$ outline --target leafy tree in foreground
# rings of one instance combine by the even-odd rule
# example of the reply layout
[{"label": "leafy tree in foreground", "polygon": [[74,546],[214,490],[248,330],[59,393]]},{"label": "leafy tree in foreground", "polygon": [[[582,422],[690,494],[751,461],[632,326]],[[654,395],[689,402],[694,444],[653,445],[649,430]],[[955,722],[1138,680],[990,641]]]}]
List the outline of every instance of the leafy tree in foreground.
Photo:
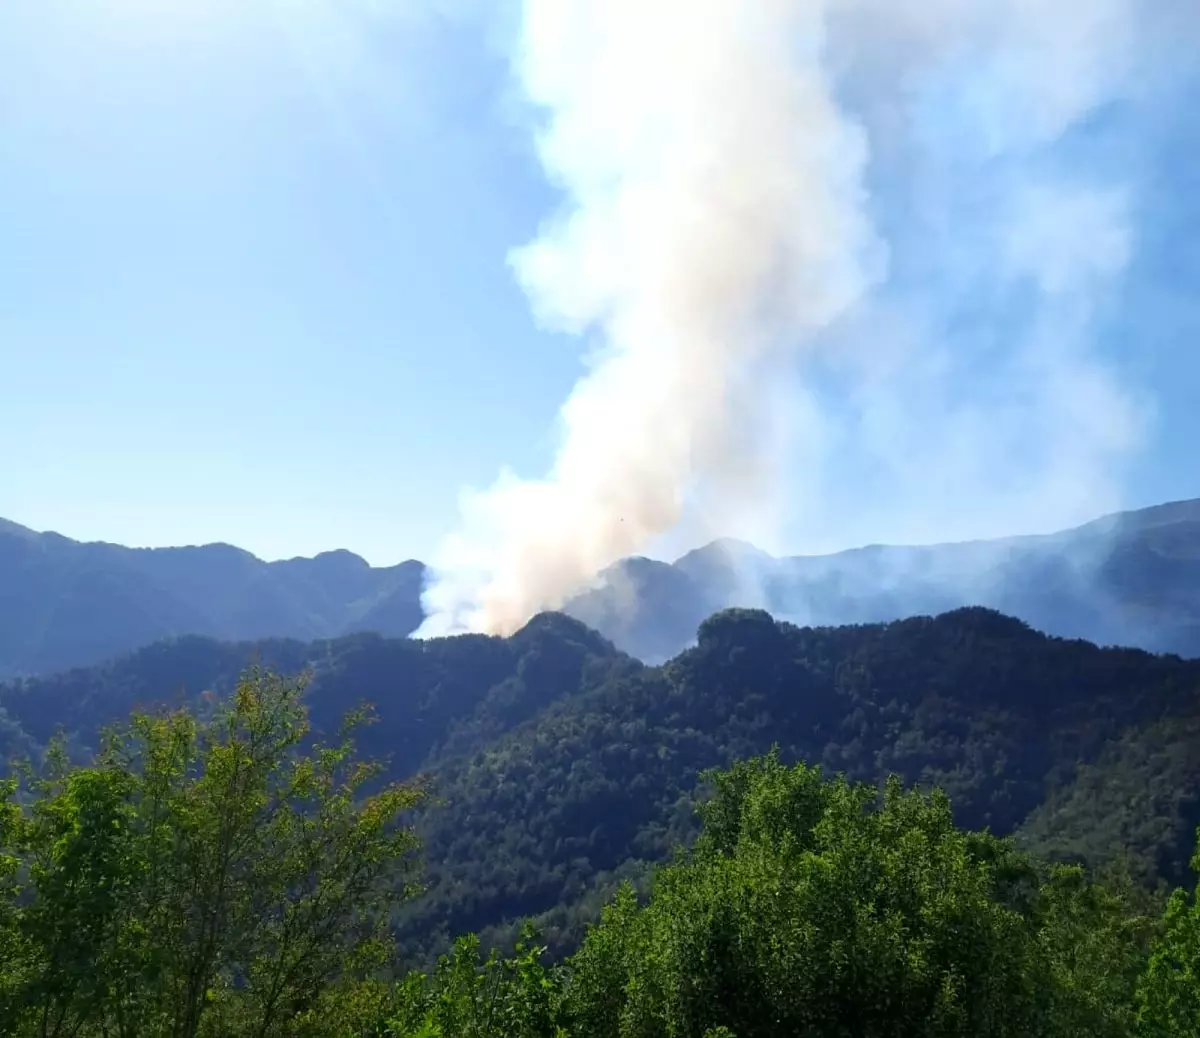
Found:
[{"label": "leafy tree in foreground", "polygon": [[567,1034],[558,1025],[561,974],[549,972],[540,961],[545,950],[536,940],[537,935],[528,924],[516,944],[514,956],[502,958],[496,949],[485,959],[481,958],[478,938],[471,936],[459,938],[451,954],[442,957],[431,975],[412,974],[396,988],[384,1028],[371,1033],[392,1038],[555,1038]]},{"label": "leafy tree in foreground", "polygon": [[21,897],[2,902],[0,948],[10,952],[0,990],[0,1033],[33,1036],[103,1036],[293,1035],[329,1033],[330,994],[390,959],[389,911],[411,893],[410,872],[417,841],[402,819],[423,797],[416,786],[389,785],[370,793],[381,768],[355,759],[351,729],[366,717],[352,717],[339,745],[311,745],[300,683],[252,672],[204,724],[188,713],[136,717],[128,729],[113,734],[93,767],[72,769],[53,753],[44,777],[29,778],[30,807],[0,816],[0,881],[20,865],[27,881]]},{"label": "leafy tree in foreground", "polygon": [[1005,840],[955,827],[945,795],[825,779],[816,767],[783,765],[775,753],[712,775],[698,843],[656,874],[647,904],[627,884],[567,963],[547,969],[536,933],[527,928],[512,957],[482,956],[478,938],[462,937],[432,972],[393,981],[392,911],[410,895],[415,838],[404,820],[423,798],[418,786],[382,785],[379,767],[356,759],[350,725],[337,745],[312,745],[299,684],[254,672],[203,722],[188,713],[140,717],[110,738],[92,767],[72,768],[59,748],[39,775],[0,785],[0,1032],[22,1038],[813,1038],[1161,1038],[1196,1034],[1199,915],[1195,899],[1177,893],[1155,939],[1121,886],[1093,884],[1078,866],[1043,866]]},{"label": "leafy tree in foreground", "polygon": [[0,780],[0,1022],[13,1018],[22,995],[23,981],[22,968],[25,958],[22,936],[19,929],[16,901],[19,888],[17,876],[21,860],[12,852],[22,821],[21,812],[12,799],[16,791],[16,782],[12,780]]},{"label": "leafy tree in foreground", "polygon": [[861,1038],[1126,1035],[1140,961],[1137,927],[1129,926],[1120,898],[1095,891],[1076,869],[1059,868],[1046,875],[1005,841],[955,828],[946,797],[906,791],[893,779],[877,805],[875,788],[822,779],[817,769],[801,765],[788,769],[771,755],[715,776],[715,794],[704,810],[704,831],[692,855],[659,873],[650,904],[641,909],[629,888],[615,900],[572,961],[563,1016],[570,1034],[595,1038],[700,1038],[724,1028],[737,1038]]},{"label": "leafy tree in foreground", "polygon": [[[1167,905],[1164,917],[1164,931],[1155,945],[1138,991],[1138,1032],[1146,1038],[1171,1038],[1200,1035],[1200,898],[1194,890],[1190,896],[1183,890],[1176,890]],[[1200,873],[1200,849],[1192,860],[1192,868]]]}]

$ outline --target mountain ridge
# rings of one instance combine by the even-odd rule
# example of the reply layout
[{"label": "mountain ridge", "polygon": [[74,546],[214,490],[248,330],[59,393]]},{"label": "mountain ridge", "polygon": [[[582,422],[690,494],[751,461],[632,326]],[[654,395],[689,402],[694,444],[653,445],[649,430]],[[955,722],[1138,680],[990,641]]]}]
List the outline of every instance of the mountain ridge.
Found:
[{"label": "mountain ridge", "polygon": [[1106,644],[1124,644],[1200,657],[1200,502],[1198,498],[1113,514],[1064,531],[926,545],[868,545],[826,555],[775,556],[736,542],[712,542],[669,564],[647,559],[624,560],[605,574],[605,584],[576,597],[565,609],[597,628],[628,652],[654,663],[668,658],[688,645],[698,623],[709,613],[730,606],[760,607],[796,623],[838,624],[880,622],[978,604],[1020,617],[1048,633]]},{"label": "mountain ridge", "polygon": [[[1107,515],[1066,531],[927,545],[867,545],[830,554],[774,556],[743,541],[718,538],[669,562],[637,556],[617,562],[561,610],[601,632],[623,650],[651,663],[666,660],[690,644],[702,619],[727,607],[759,607],[798,623],[837,624],[884,621],[971,605],[985,605],[1020,617],[1051,633],[1200,657],[1200,498]],[[394,637],[411,635],[424,619],[420,598],[428,569],[417,559],[379,568],[345,548],[270,562],[225,542],[165,548],[130,548],[102,541],[86,542],[0,520],[0,678],[57,671],[95,663],[167,637],[196,634],[233,642],[266,638],[327,639],[366,630]]]},{"label": "mountain ridge", "polygon": [[234,641],[274,637],[310,640],[361,630],[363,617],[372,617],[368,626],[388,635],[407,635],[422,622],[419,601],[425,566],[413,559],[390,567],[372,568],[363,558],[342,549],[311,557],[266,562],[238,547],[223,543],[165,548],[130,548],[105,542],[79,542],[53,532],[39,533],[10,522],[0,522],[0,677],[52,672],[92,664],[164,638],[193,634]]}]

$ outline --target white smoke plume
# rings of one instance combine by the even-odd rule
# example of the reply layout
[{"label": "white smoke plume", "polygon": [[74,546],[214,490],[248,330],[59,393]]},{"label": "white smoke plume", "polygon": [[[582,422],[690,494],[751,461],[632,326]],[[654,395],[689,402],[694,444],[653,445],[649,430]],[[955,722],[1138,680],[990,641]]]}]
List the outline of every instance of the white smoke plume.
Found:
[{"label": "white smoke plume", "polygon": [[[951,414],[959,444],[913,444],[920,409],[897,416],[898,385],[932,394],[945,363],[923,308],[888,297],[889,251],[867,191],[873,151],[954,177],[954,163],[937,163],[939,141],[920,140],[903,114],[958,63],[984,64],[991,95],[963,98],[963,113],[971,119],[967,173],[1037,147],[1125,88],[1131,77],[1132,0],[1098,0],[1086,8],[1025,0],[524,0],[513,64],[520,88],[546,116],[537,144],[548,177],[566,193],[566,207],[511,262],[540,323],[585,335],[594,346],[589,369],[561,409],[561,445],[550,473],[534,481],[505,472],[489,490],[464,496],[462,526],[441,545],[425,597],[426,635],[468,630],[509,633],[539,610],[559,607],[606,567],[676,527],[697,502],[735,503],[749,513],[780,502],[780,431],[779,389],[810,363],[830,364],[851,382],[846,398],[866,416],[858,433],[871,454],[894,474],[921,464],[921,449],[953,479],[961,466],[977,471],[993,414],[961,410]],[[1003,425],[1054,412],[1044,393],[1065,393],[1067,433],[1051,432],[1052,447],[1078,446],[1041,466],[1046,480],[1077,479],[1082,500],[1137,439],[1137,411],[1102,368],[1071,351],[1086,320],[1094,284],[1123,267],[1132,246],[1122,191],[1022,175],[1003,187],[1011,218],[993,244],[994,277],[1014,283],[1025,278],[1054,303],[1022,346],[1021,368],[1044,388],[1026,410],[1002,408],[993,444],[1006,444]],[[799,444],[813,471],[794,485],[819,490],[819,448]],[[952,257],[957,240],[953,224],[944,228],[943,252]],[[825,425],[808,412],[798,424],[810,433]]]}]

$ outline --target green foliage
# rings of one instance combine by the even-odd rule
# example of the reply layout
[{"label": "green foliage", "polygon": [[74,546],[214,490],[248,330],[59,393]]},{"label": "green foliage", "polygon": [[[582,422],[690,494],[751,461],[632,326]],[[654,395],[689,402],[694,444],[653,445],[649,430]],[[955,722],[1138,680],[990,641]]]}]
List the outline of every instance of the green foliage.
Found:
[{"label": "green foliage", "polygon": [[93,668],[0,684],[0,768],[12,756],[30,756],[65,726],[65,746],[73,760],[83,763],[94,755],[102,728],[150,706],[184,708],[203,715],[212,699],[231,695],[248,663],[254,663],[281,674],[313,673],[305,698],[314,730],[335,730],[346,712],[363,699],[381,706],[376,725],[363,734],[365,751],[387,756],[392,777],[405,778],[417,772],[434,753],[459,754],[472,751],[523,722],[549,704],[605,680],[612,671],[640,668],[599,636],[566,616],[551,614],[536,618],[509,640],[478,635],[421,641],[361,634],[313,644],[277,640],[250,644],[226,644],[194,636],[158,643]]},{"label": "green foliage", "polygon": [[27,808],[6,814],[2,861],[19,863],[25,874],[23,895],[6,900],[3,938],[14,951],[6,966],[4,1034],[50,1036],[292,1035],[318,1017],[331,986],[371,974],[390,958],[390,911],[410,894],[415,837],[402,821],[423,799],[420,787],[380,783],[381,767],[356,759],[350,732],[368,718],[355,716],[336,745],[311,744],[300,683],[252,672],[207,723],[185,712],[141,717],[114,734],[92,767],[71,767],[55,745],[41,777],[28,773]]},{"label": "green foliage", "polygon": [[[157,1034],[163,1019],[202,1019],[198,1033],[314,1035],[384,1034],[389,1018],[410,1029],[489,1025],[462,1006],[515,1004],[512,958],[492,959],[490,949],[512,945],[522,918],[534,917],[553,963],[575,951],[605,904],[624,921],[589,939],[561,985],[551,970],[553,1025],[583,1035],[565,1010],[593,1012],[617,1036],[625,999],[656,1026],[678,1001],[702,1030],[745,1027],[693,1009],[697,998],[800,1012],[754,986],[816,956],[853,953],[883,978],[860,991],[863,1006],[889,1004],[891,977],[921,1011],[943,1003],[947,1029],[982,1012],[966,995],[1011,999],[1018,976],[1054,1008],[1036,1022],[1063,1034],[1127,1035],[1134,1026],[1133,987],[1145,964],[1156,883],[1179,883],[1196,822],[1200,663],[1049,639],[1011,619],[977,609],[886,625],[838,629],[798,628],[743,609],[706,621],[696,648],[661,668],[641,667],[565,616],[540,616],[515,637],[396,642],[365,636],[328,645],[280,647],[293,665],[316,661],[317,676],[307,690],[258,675],[265,702],[292,697],[264,714],[221,695],[187,697],[192,712],[143,717],[114,737],[85,769],[66,766],[94,736],[56,743],[57,765],[10,793],[3,828],[9,890],[0,904],[0,942],[12,964],[0,982],[0,1008],[40,1000],[44,1020],[88,1034],[98,1000],[126,1019],[108,1032]],[[40,737],[78,695],[77,716],[96,722],[116,703],[147,700],[183,654],[192,689],[227,687],[204,676],[234,659],[203,643],[176,644],[102,670],[0,690],[13,719],[34,719]],[[382,854],[399,853],[404,873],[361,885],[336,848],[380,845],[381,833],[354,822],[368,793],[428,769],[440,804],[415,822],[430,865],[426,896],[409,900],[412,833]],[[382,706],[377,723],[357,731],[358,745],[389,764],[357,775],[339,734],[323,749],[312,743],[363,692]],[[662,985],[695,948],[659,939],[671,904],[680,922],[672,932],[724,966],[685,997]],[[410,1006],[388,982],[393,932],[400,960],[432,964],[442,951],[459,972],[433,971]],[[666,966],[650,975],[602,945],[645,940]],[[343,944],[311,940],[326,912],[361,896],[372,907],[336,917]],[[845,842],[814,842],[826,812],[843,818],[870,853]],[[962,976],[945,974],[954,933],[973,934]],[[699,826],[693,809],[699,774],[720,770]],[[788,998],[811,1000],[834,981],[807,973]],[[780,747],[770,783],[744,762],[775,745]],[[830,784],[781,762],[809,760],[847,780]],[[1038,858],[1076,863],[1037,867],[1011,845],[960,831],[987,829]],[[470,960],[504,998],[463,987]],[[695,844],[675,868],[651,883],[652,866]],[[847,925],[839,945],[819,923],[825,910]],[[921,794],[875,791],[890,772]],[[434,993],[460,1015],[426,1020]],[[1016,958],[985,958],[1010,930]],[[1097,884],[1087,878],[1119,864],[1130,878]],[[906,815],[904,839],[877,827]],[[455,936],[473,930],[479,945],[455,950]],[[277,733],[253,750],[255,723]],[[721,941],[753,950],[720,959]],[[771,901],[769,880],[787,895]]]},{"label": "green foliage", "polygon": [[26,975],[27,951],[19,923],[20,918],[17,905],[21,860],[16,851],[24,819],[19,807],[12,799],[16,791],[16,780],[0,780],[0,1021],[12,1018],[20,1004],[27,982]]},{"label": "green foliage", "polygon": [[[1175,1018],[1160,1031],[1136,1032],[1137,996],[1154,925],[1133,908],[1127,884],[1093,882],[1079,866],[1042,865],[1005,840],[955,827],[945,795],[904,789],[894,777],[881,788],[825,779],[814,766],[787,767],[773,754],[711,774],[701,836],[690,852],[659,871],[644,905],[630,884],[623,885],[574,955],[555,971],[545,972],[529,931],[514,957],[481,959],[477,940],[463,937],[430,974],[413,974],[395,987],[375,1026],[354,1032],[379,1038],[505,1035],[568,1038],[999,1038],[1124,1038],[1195,1033]],[[1196,997],[1195,977],[1175,980],[1185,997]]]},{"label": "green foliage", "polygon": [[573,956],[551,967],[538,930],[526,924],[510,955],[484,950],[478,936],[460,936],[429,972],[395,977],[394,910],[412,895],[416,837],[406,821],[424,797],[421,785],[388,784],[381,765],[359,760],[352,736],[371,716],[352,714],[336,743],[314,742],[302,699],[303,685],[254,671],[203,719],[186,712],[142,716],[110,735],[93,765],[76,767],[56,742],[40,771],[0,785],[0,1033],[20,1038],[645,1038],[1164,1038],[1195,1033],[1199,1006],[1200,916],[1194,896],[1174,894],[1160,924],[1144,918],[1128,876],[1098,882],[1077,865],[1042,864],[1006,839],[958,826],[946,794],[907,787],[894,775],[880,785],[825,778],[818,766],[784,764],[776,751],[706,773],[698,839],[655,875],[644,900],[629,881],[621,886]]},{"label": "green foliage", "polygon": [[[787,1036],[994,1036],[1124,1034],[1138,961],[1136,946],[1130,951],[1134,968],[1112,976],[1105,971],[1121,956],[1107,947],[1127,920],[1119,899],[1099,895],[1075,873],[1042,876],[1034,864],[1002,840],[956,829],[945,797],[906,791],[893,779],[876,805],[876,789],[821,779],[818,770],[801,765],[787,769],[774,756],[741,764],[715,778],[716,792],[705,811],[705,833],[690,857],[659,874],[649,906],[640,909],[631,890],[623,891],[575,955],[565,1002],[578,1033],[593,1038],[699,1038],[723,1026],[740,1038]],[[1095,929],[1101,948],[1064,961],[1073,928],[1084,924]]]},{"label": "green foliage", "polygon": [[1187,878],[1187,852],[1193,830],[1200,817],[1200,715],[1188,717],[1172,716],[1128,729],[1106,745],[1093,761],[1080,764],[1066,782],[1033,811],[1020,828],[1022,845],[1045,853],[1092,863],[1124,860],[1138,883],[1153,887],[1161,880],[1177,885]]},{"label": "green foliage", "polygon": [[1138,885],[1181,881],[1197,820],[1196,761],[1200,761],[1200,663],[1047,638],[1009,617],[977,609],[883,625],[846,628],[797,628],[755,611],[723,612],[703,624],[697,646],[663,667],[612,674],[604,683],[572,693],[472,754],[434,758],[434,775],[445,804],[421,828],[430,861],[429,895],[405,908],[403,943],[415,953],[443,948],[453,934],[470,930],[501,940],[505,921],[536,917],[555,956],[570,952],[618,877],[633,877],[696,836],[692,799],[699,772],[765,753],[778,743],[782,760],[808,760],[860,782],[876,783],[892,772],[909,784],[947,792],[958,825],[1018,837],[1023,848],[1045,858],[1079,862],[1094,870],[1125,856]]},{"label": "green foliage", "polygon": [[1099,880],[1090,880],[1080,866],[1053,865],[1045,869],[1034,916],[1038,926],[1038,960],[1056,995],[1052,1034],[1118,1038],[1131,1033],[1135,1012],[1133,997],[1156,925],[1141,912],[1144,900],[1123,876],[1109,874]]},{"label": "green foliage", "polygon": [[[697,646],[661,668],[641,667],[575,621],[553,614],[541,615],[510,639],[471,636],[415,642],[360,636],[322,644],[276,643],[262,648],[264,660],[291,673],[311,663],[316,673],[305,699],[315,731],[330,731],[361,696],[379,705],[378,722],[359,735],[363,752],[388,761],[387,778],[399,782],[428,771],[445,806],[427,816],[419,830],[429,856],[428,896],[403,907],[400,938],[404,951],[431,963],[461,932],[478,932],[484,948],[512,943],[522,918],[536,918],[555,960],[572,950],[623,879],[633,879],[643,891],[648,869],[696,836],[693,795],[699,773],[767,752],[777,742],[784,760],[810,760],[863,783],[896,773],[908,784],[945,790],[960,825],[1011,835],[1037,856],[1100,867],[1121,858],[1139,886],[1182,883],[1200,810],[1200,663],[1052,639],[995,612],[972,608],[937,617],[851,628],[797,628],[750,609],[721,613],[703,623]],[[7,723],[42,743],[65,718],[73,725],[66,746],[75,760],[97,742],[97,727],[171,690],[201,718],[213,709],[203,690],[226,697],[250,649],[184,638],[100,668],[0,687]]]},{"label": "green foliage", "polygon": [[[1138,1034],[1144,1038],[1175,1038],[1179,1036],[1200,1034],[1200,902],[1195,891],[1189,894],[1177,889],[1170,898],[1164,914],[1162,934],[1156,942],[1138,991]],[[1200,872],[1200,849],[1192,860],[1193,869]],[[1196,835],[1200,843],[1200,830]]]},{"label": "green foliage", "polygon": [[459,938],[450,954],[442,957],[430,975],[413,974],[396,987],[393,1006],[382,1031],[389,1038],[554,1038],[563,1033],[557,1025],[560,991],[558,977],[549,973],[541,962],[544,951],[533,928],[527,925],[515,947],[515,954],[504,959],[495,949],[485,958],[481,956],[478,938],[469,936]]}]

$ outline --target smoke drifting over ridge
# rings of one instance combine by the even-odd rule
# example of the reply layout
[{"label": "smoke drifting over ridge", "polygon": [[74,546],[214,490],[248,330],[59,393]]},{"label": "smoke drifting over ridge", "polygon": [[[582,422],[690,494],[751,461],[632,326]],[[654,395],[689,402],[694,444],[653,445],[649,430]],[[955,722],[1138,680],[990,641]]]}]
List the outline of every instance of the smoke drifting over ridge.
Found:
[{"label": "smoke drifting over ridge", "polygon": [[[1066,522],[1118,501],[1120,463],[1137,444],[1142,415],[1111,370],[1088,350],[1094,312],[1134,249],[1127,182],[1082,177],[1039,160],[1038,149],[1131,88],[1136,49],[1131,0],[1097,0],[1084,15],[1032,0],[691,0],[524,0],[513,66],[524,93],[547,116],[537,144],[547,175],[566,192],[567,207],[510,260],[541,323],[592,337],[591,366],[561,410],[561,446],[551,471],[538,481],[504,473],[491,489],[464,497],[462,524],[435,556],[423,635],[469,630],[509,633],[540,609],[559,607],[605,568],[715,504],[714,526],[793,527],[829,489],[828,440],[845,427],[880,472],[880,497],[939,480],[975,509],[988,506],[974,491],[988,481],[1001,493],[1020,494],[1028,513],[1053,501],[1047,522]],[[998,367],[1013,392],[991,399],[956,401],[952,370],[978,358],[944,336],[953,316],[944,304],[973,281],[993,287],[994,306],[1019,289],[1038,299],[1024,328],[1006,342]],[[925,253],[897,253],[876,207],[875,165],[914,183]],[[955,212],[981,186],[996,218],[968,251]],[[838,416],[822,413],[805,388],[810,371],[837,385],[844,405]]]}]

